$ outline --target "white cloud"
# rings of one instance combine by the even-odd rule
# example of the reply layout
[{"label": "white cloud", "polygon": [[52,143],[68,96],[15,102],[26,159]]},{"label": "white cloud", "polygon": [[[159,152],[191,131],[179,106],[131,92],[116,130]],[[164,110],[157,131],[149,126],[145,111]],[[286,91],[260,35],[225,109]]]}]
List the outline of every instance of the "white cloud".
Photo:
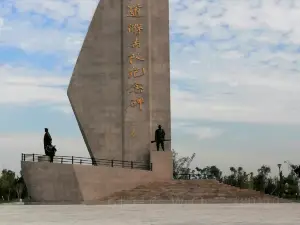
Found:
[{"label": "white cloud", "polygon": [[38,0],[15,0],[14,6],[17,8],[18,12],[33,12],[44,15],[57,21],[62,22],[67,18],[72,17],[76,17],[80,20],[90,20],[92,16],[96,6],[99,0],[83,0],[85,1],[77,0],[68,0],[64,1],[60,0],[46,0],[42,2]]},{"label": "white cloud", "polygon": [[[81,47],[85,33],[82,33],[82,29],[87,30],[89,21],[90,21],[98,1],[96,0],[85,0],[84,2],[77,0],[70,1],[52,0],[39,1],[35,0],[17,0],[9,4],[5,4],[4,7],[9,8],[15,7],[20,16],[15,16],[8,19],[6,17],[0,18],[0,28],[1,32],[0,39],[0,46],[16,47],[26,52],[33,53],[37,52],[46,53],[58,54],[65,57],[66,64],[74,64],[74,59],[77,55]],[[45,17],[54,20],[57,24],[53,26],[45,26]],[[22,13],[36,13],[30,16],[26,15],[27,21],[22,14]],[[59,29],[63,24],[66,29]]]},{"label": "white cloud", "polygon": [[0,17],[0,30],[4,25],[4,19]]},{"label": "white cloud", "polygon": [[[197,44],[195,48],[186,53],[182,52],[179,57],[173,58],[173,70],[177,71],[174,81],[176,82],[172,90],[172,114],[175,119],[204,119],[224,121],[254,122],[263,123],[277,123],[300,124],[300,119],[299,117],[300,109],[298,102],[300,101],[300,77],[298,72],[292,71],[293,60],[297,59],[295,55],[285,53],[267,54],[250,58],[228,57],[223,58],[226,53],[217,55],[202,44]],[[184,80],[184,86],[189,88],[182,90],[179,80]],[[200,64],[189,64],[193,59],[202,63]],[[263,60],[271,62],[272,66],[261,61]]]},{"label": "white cloud", "polygon": [[273,0],[269,0],[261,1],[261,4],[256,4],[261,7],[251,7],[254,1],[243,1],[229,0],[227,1],[199,1],[196,3],[186,1],[181,3],[185,5],[186,9],[182,10],[176,10],[176,5],[178,2],[171,1],[171,20],[187,35],[195,36],[203,33],[211,28],[216,27],[217,29],[213,29],[213,32],[217,32],[216,38],[226,37],[228,33],[223,31],[218,32],[218,25],[228,25],[233,28],[238,30],[263,29],[267,32],[277,31],[284,33],[288,31],[291,31],[288,41],[299,43],[299,39],[300,29],[297,25],[299,18],[300,8],[288,4],[285,6],[276,3],[279,1]]},{"label": "white cloud", "polygon": [[0,37],[0,46],[16,47],[26,52],[31,53],[39,52],[44,53],[61,54],[66,57],[66,62],[74,58],[74,56],[78,54],[84,37],[84,34],[77,32],[72,32],[60,31],[55,28],[38,28],[33,24],[27,21],[9,21],[4,23]]},{"label": "white cloud", "polygon": [[190,61],[190,64],[200,64],[201,62],[197,60],[194,60]]},{"label": "white cloud", "polygon": [[73,114],[73,110],[71,106],[69,105],[71,104],[62,104],[64,105],[60,105],[51,107],[52,110],[62,112],[66,114]]},{"label": "white cloud", "polygon": [[64,107],[69,105],[66,91],[64,88],[69,82],[69,78],[65,78],[64,76],[55,76],[49,72],[26,68],[27,67],[13,67],[6,65],[2,65],[0,68],[0,104],[15,104],[19,105],[38,104],[43,104],[50,105],[50,107]]},{"label": "white cloud", "polygon": [[210,127],[193,127],[191,128],[185,128],[184,131],[185,132],[195,136],[198,140],[211,139],[218,137],[224,133],[225,132],[221,129],[214,128]]},{"label": "white cloud", "polygon": [[34,0],[18,0],[15,2],[15,6],[18,11],[18,12],[22,13],[23,12],[35,12],[37,13],[46,15],[51,18],[59,21],[62,22],[65,18],[70,17],[75,15],[76,11],[72,4],[68,2],[52,0],[44,1],[43,2]]},{"label": "white cloud", "polygon": [[245,56],[237,51],[227,51],[226,53],[222,54],[222,57],[228,59],[238,59],[243,57]]},{"label": "white cloud", "polygon": [[[299,116],[300,108],[297,102],[299,102],[299,92],[294,90],[288,91],[281,91],[274,89],[269,89],[267,87],[254,87],[243,85],[241,87],[237,86],[238,87],[228,88],[228,94],[222,90],[213,92],[211,95],[205,93],[208,91],[192,94],[188,92],[177,89],[172,89],[172,116],[176,119],[193,119],[197,120],[201,119],[205,119],[217,121],[240,122],[269,123],[280,124],[284,123],[289,124],[299,124],[300,120]],[[276,87],[276,83],[272,86]]]},{"label": "white cloud", "polygon": [[172,129],[173,129],[177,132],[183,132],[187,134],[192,135],[198,140],[211,139],[218,137],[224,133],[225,131],[219,128],[203,126],[197,126],[194,124],[188,122],[184,122],[176,121],[172,124]]}]

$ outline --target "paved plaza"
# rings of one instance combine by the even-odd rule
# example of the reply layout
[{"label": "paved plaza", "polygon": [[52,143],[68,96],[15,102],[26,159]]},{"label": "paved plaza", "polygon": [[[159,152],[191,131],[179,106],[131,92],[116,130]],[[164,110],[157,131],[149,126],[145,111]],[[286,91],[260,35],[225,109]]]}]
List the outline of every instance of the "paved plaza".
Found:
[{"label": "paved plaza", "polygon": [[223,224],[230,225],[258,225],[262,224],[267,225],[293,225],[300,224],[300,204],[203,204],[169,205],[163,204],[153,205],[140,205],[109,205],[97,206],[75,205],[67,206],[69,205],[47,205],[43,206],[39,205],[32,206],[20,205],[4,205],[0,206],[0,225],[67,225],[71,224],[98,225],[165,225],[219,225]]}]

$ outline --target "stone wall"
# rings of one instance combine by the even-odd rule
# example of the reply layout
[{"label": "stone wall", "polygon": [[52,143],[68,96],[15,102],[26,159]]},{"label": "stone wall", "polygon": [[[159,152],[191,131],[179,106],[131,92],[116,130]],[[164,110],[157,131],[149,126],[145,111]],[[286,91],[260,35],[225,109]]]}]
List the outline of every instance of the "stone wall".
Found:
[{"label": "stone wall", "polygon": [[[114,167],[81,165],[63,164],[44,162],[28,162],[24,161],[21,163],[22,171],[27,188],[32,201],[41,202],[71,202],[75,203],[84,202],[95,201],[119,191],[128,190],[140,185],[155,181],[161,181],[172,180],[173,171],[171,166],[172,162],[172,152],[160,152],[152,151],[151,155],[154,171],[148,171]],[[163,165],[169,164],[168,169]],[[163,170],[158,170],[159,168],[163,168]],[[164,159],[163,161],[157,159]]]}]

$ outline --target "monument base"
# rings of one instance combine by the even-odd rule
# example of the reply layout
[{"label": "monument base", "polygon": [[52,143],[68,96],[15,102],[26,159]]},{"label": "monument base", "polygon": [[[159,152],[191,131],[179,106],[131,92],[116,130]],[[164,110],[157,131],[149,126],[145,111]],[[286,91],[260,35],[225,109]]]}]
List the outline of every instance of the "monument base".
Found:
[{"label": "monument base", "polygon": [[156,181],[171,181],[173,177],[172,160],[172,152],[170,151],[163,152],[151,151],[151,155],[152,171],[123,168],[119,167],[96,166],[72,164],[50,163],[46,162],[47,157],[40,157],[38,162],[21,161],[22,172],[31,201],[44,203],[69,202],[77,203],[84,202],[91,202],[99,200],[116,192],[132,189],[140,185],[148,184],[148,183]]}]

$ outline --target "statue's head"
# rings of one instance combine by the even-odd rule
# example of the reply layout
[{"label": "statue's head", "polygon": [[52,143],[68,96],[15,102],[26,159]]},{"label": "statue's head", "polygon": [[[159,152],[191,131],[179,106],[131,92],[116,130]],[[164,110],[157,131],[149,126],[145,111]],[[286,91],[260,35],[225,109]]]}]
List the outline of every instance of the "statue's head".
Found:
[{"label": "statue's head", "polygon": [[48,128],[45,128],[45,132],[48,132]]},{"label": "statue's head", "polygon": [[158,128],[161,129],[161,125],[158,125]]}]

